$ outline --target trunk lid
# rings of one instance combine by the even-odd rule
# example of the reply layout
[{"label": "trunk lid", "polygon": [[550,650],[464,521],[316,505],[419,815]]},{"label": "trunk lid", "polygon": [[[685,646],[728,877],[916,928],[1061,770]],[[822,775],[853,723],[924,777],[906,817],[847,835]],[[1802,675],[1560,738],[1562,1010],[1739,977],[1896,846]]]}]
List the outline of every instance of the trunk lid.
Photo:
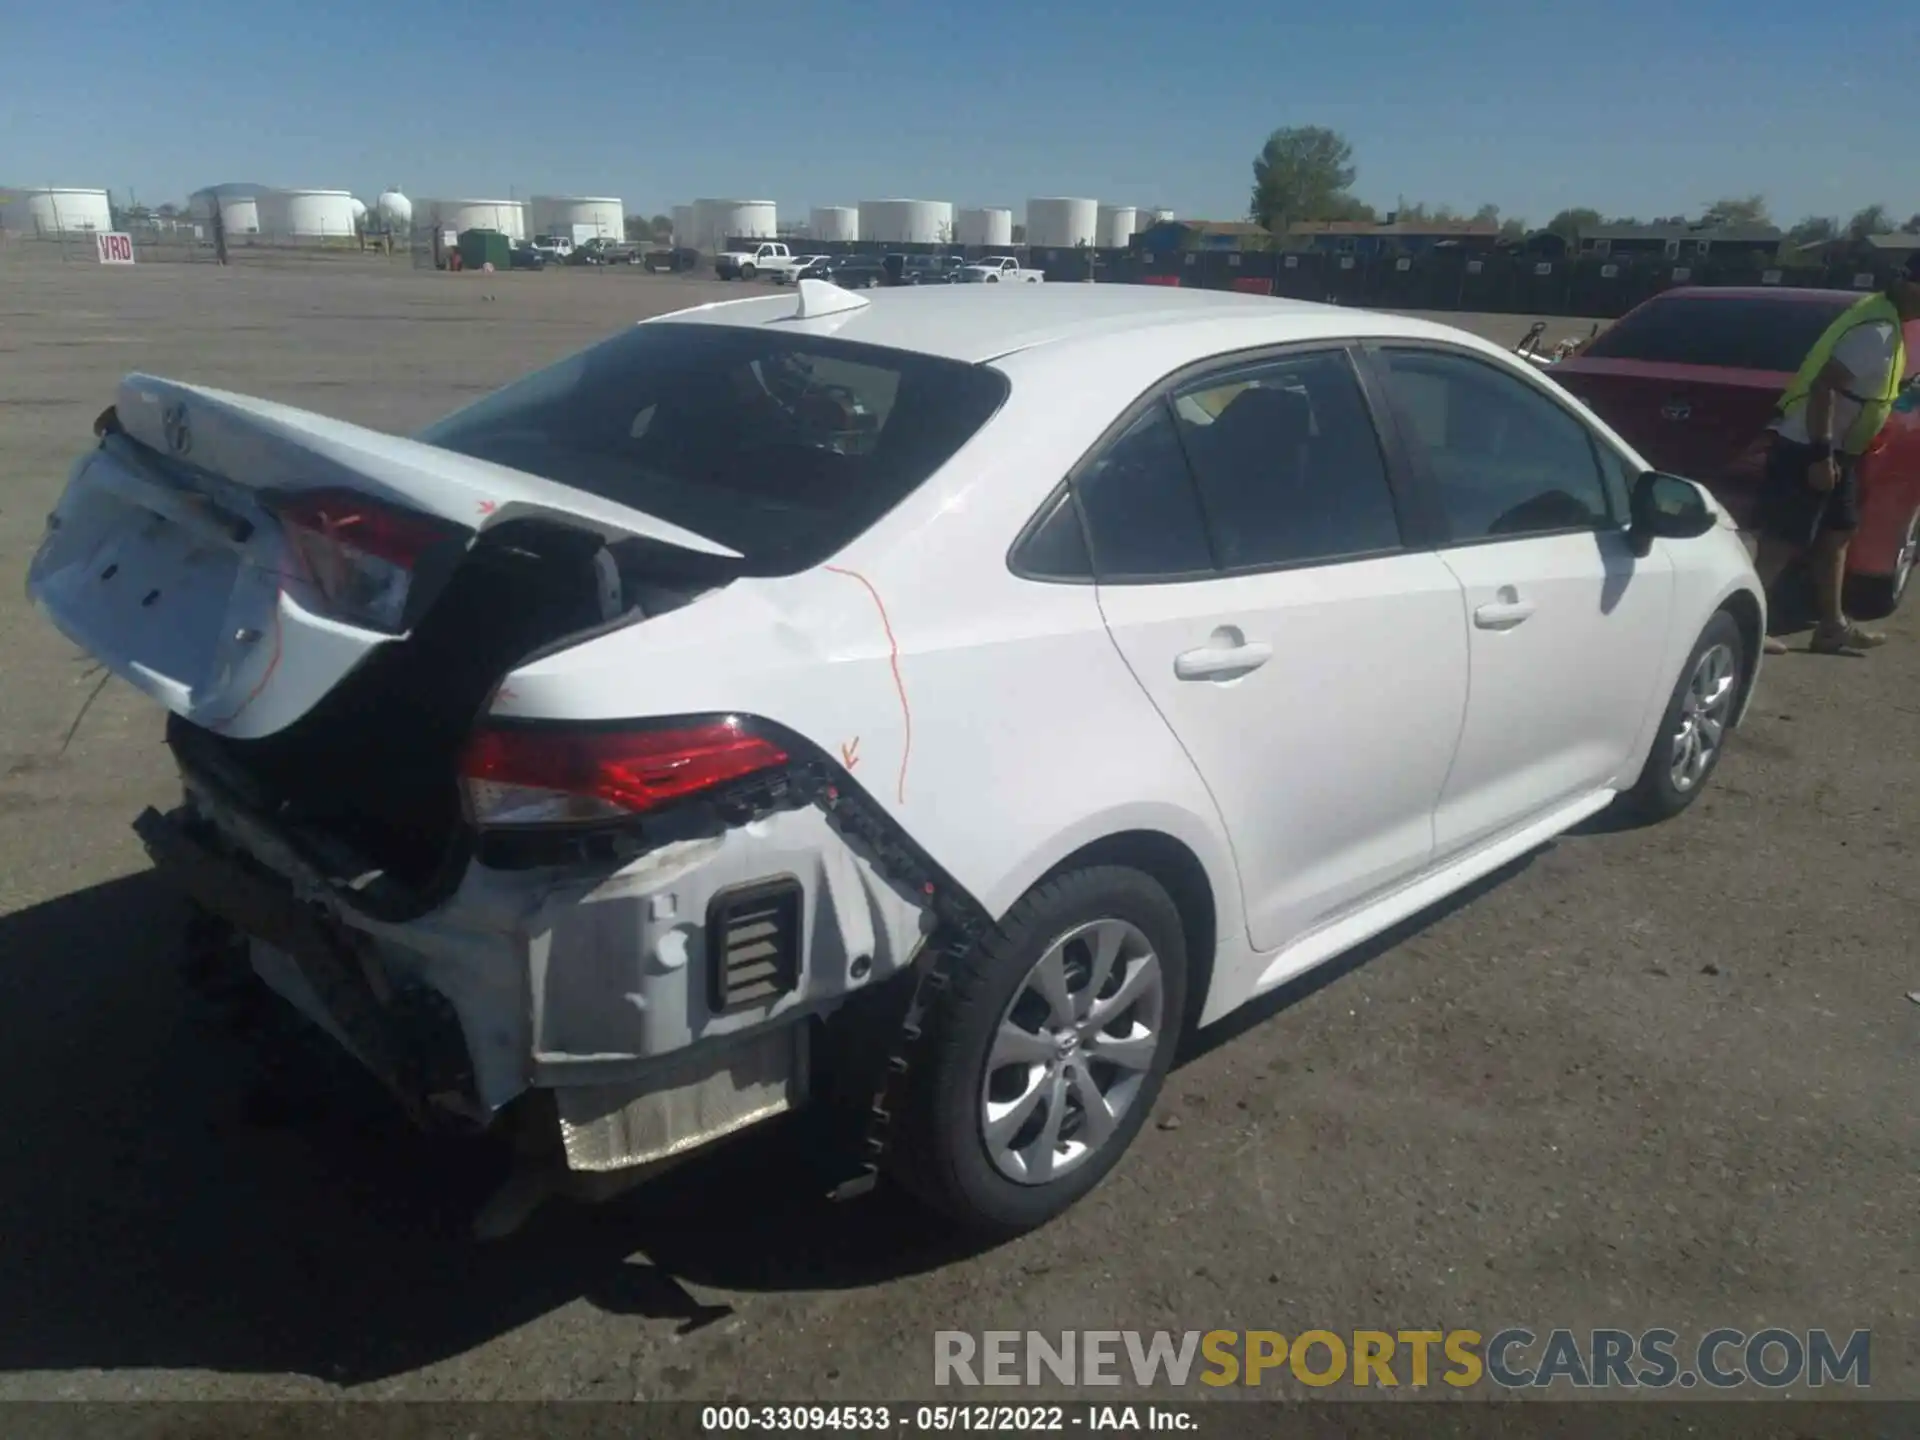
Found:
[{"label": "trunk lid", "polygon": [[1548,373],[1555,381],[1583,401],[1656,468],[1719,488],[1744,489],[1755,483],[1775,405],[1792,376],[1778,372],[1578,357],[1555,364]]},{"label": "trunk lid", "polygon": [[[515,520],[544,520],[612,542],[637,538],[715,557],[738,558],[735,551],[628,507],[524,472],[275,403],[135,374],[121,385],[115,413],[119,429],[77,463],[29,570],[28,595],[54,626],[110,669],[186,720],[237,739],[268,736],[301,718],[377,650],[405,639],[480,533]],[[333,497],[318,518],[329,544],[343,536],[365,567],[348,574],[314,551],[288,504],[302,494]],[[343,609],[337,600],[345,582],[360,587],[364,608]],[[371,539],[370,516],[387,528]]]}]

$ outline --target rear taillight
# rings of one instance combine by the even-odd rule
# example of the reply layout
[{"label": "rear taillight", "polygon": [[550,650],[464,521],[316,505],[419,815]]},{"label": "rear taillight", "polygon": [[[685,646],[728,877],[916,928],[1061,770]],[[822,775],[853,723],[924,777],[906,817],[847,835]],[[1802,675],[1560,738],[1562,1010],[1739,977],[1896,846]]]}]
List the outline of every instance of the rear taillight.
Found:
[{"label": "rear taillight", "polygon": [[558,724],[483,728],[473,736],[461,761],[460,772],[469,818],[482,827],[588,824],[641,814],[787,763],[787,752],[732,720],[683,725],[626,729],[578,728]]},{"label": "rear taillight", "polygon": [[279,501],[275,509],[294,551],[294,571],[313,585],[331,618],[396,634],[406,629],[408,606],[421,560],[438,547],[460,540],[464,532],[446,522],[391,506],[352,491],[327,489],[298,492]]}]

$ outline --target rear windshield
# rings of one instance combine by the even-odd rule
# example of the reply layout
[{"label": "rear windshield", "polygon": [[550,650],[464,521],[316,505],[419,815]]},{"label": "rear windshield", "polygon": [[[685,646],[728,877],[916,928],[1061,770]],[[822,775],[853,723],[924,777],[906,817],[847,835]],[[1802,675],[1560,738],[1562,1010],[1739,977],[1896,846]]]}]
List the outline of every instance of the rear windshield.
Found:
[{"label": "rear windshield", "polygon": [[1628,315],[1595,339],[1583,353],[1589,357],[1795,373],[1824,330],[1855,298],[1837,293],[1834,301],[1700,296],[1655,301]]},{"label": "rear windshield", "polygon": [[639,510],[729,547],[744,556],[746,574],[790,574],[815,566],[857,537],[931,476],[994,414],[1008,393],[1005,377],[987,368],[914,353],[823,338],[778,335],[759,327],[644,323],[496,392],[419,433],[425,443],[544,477]]}]

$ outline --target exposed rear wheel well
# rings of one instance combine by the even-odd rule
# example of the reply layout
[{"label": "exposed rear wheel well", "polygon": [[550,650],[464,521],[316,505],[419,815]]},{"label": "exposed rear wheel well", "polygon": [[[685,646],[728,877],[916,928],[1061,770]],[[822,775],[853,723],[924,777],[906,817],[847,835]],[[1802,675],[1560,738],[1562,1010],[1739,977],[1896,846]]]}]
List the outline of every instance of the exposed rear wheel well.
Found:
[{"label": "exposed rear wheel well", "polygon": [[1179,912],[1188,953],[1187,1028],[1192,1030],[1204,1009],[1211,980],[1217,936],[1215,895],[1203,864],[1185,844],[1158,831],[1126,831],[1093,842],[1059,862],[1045,878],[1092,866],[1115,865],[1130,867],[1151,876],[1165,888]]}]

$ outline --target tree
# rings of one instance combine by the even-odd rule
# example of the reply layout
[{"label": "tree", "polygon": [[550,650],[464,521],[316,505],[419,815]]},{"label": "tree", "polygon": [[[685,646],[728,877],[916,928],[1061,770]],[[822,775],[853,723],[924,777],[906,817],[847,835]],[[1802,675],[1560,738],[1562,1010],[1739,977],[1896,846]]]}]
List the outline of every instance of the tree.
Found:
[{"label": "tree", "polygon": [[1527,231],[1526,221],[1517,217],[1510,217],[1500,223],[1499,238],[1504,241],[1517,242],[1525,238]]},{"label": "tree", "polygon": [[1914,213],[1900,227],[1902,233],[1913,234],[1920,234],[1920,213]]},{"label": "tree", "polygon": [[1755,194],[1743,197],[1726,197],[1709,204],[1702,218],[1702,223],[1732,226],[1770,226],[1772,222],[1764,196]]},{"label": "tree", "polygon": [[1336,131],[1316,126],[1280,128],[1271,133],[1253,163],[1254,180],[1248,216],[1272,232],[1283,234],[1293,222],[1346,218],[1359,203],[1348,193],[1356,176],[1350,143]]},{"label": "tree", "polygon": [[1788,231],[1787,238],[1793,245],[1803,247],[1824,243],[1837,238],[1840,232],[1838,221],[1831,217],[1809,215],[1794,224]]},{"label": "tree", "polygon": [[1858,241],[1873,235],[1886,233],[1893,227],[1884,204],[1874,203],[1859,210],[1847,221],[1846,230],[1849,238]]},{"label": "tree", "polygon": [[662,214],[655,214],[648,219],[647,224],[653,240],[664,243],[673,237],[673,222],[670,215]]},{"label": "tree", "polygon": [[1593,228],[1603,223],[1599,211],[1584,207],[1575,207],[1562,210],[1551,218],[1545,228],[1549,231],[1559,235],[1570,245],[1577,244],[1581,231]]},{"label": "tree", "polygon": [[1026,227],[1022,224],[1015,224],[1012,228],[1011,243],[1015,245],[1024,245],[1026,241]]},{"label": "tree", "polygon": [[1497,204],[1487,203],[1481,205],[1473,214],[1471,218],[1473,223],[1498,225],[1500,221],[1500,208]]}]

